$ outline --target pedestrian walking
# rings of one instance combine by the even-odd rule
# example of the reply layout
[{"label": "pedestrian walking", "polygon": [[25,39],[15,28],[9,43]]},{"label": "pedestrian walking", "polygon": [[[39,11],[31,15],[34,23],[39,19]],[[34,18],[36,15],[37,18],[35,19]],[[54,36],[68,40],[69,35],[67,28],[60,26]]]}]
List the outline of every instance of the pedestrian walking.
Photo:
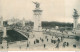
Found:
[{"label": "pedestrian walking", "polygon": [[46,47],[45,43],[44,45],[44,49]]},{"label": "pedestrian walking", "polygon": [[61,43],[63,41],[63,37],[61,37]]},{"label": "pedestrian walking", "polygon": [[1,48],[3,49],[3,45]]},{"label": "pedestrian walking", "polygon": [[59,43],[57,43],[56,48],[59,48]]},{"label": "pedestrian walking", "polygon": [[48,43],[48,38],[47,41]]},{"label": "pedestrian walking", "polygon": [[29,47],[29,44],[27,44],[27,47]]},{"label": "pedestrian walking", "polygon": [[73,47],[76,48],[76,44],[74,44]]},{"label": "pedestrian walking", "polygon": [[69,46],[69,43],[67,41],[67,46]]},{"label": "pedestrian walking", "polygon": [[34,40],[34,44],[37,44],[35,42]]},{"label": "pedestrian walking", "polygon": [[54,45],[56,42],[56,40],[53,40]]},{"label": "pedestrian walking", "polygon": [[60,43],[60,39],[58,38],[57,42],[58,40],[58,43]]},{"label": "pedestrian walking", "polygon": [[42,43],[44,41],[42,38]]},{"label": "pedestrian walking", "polygon": [[64,42],[63,45],[64,48],[66,46],[66,42]]},{"label": "pedestrian walking", "polygon": [[41,36],[40,39],[41,41]]}]

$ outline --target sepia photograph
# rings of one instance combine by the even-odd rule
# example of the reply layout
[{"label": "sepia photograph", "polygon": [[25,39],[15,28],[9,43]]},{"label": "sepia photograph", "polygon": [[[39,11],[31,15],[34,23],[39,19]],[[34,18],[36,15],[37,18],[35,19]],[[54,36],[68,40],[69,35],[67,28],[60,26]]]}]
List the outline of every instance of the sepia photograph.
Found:
[{"label": "sepia photograph", "polygon": [[80,17],[79,19],[80,15],[80,0],[0,0],[0,50],[15,51],[15,50],[18,51],[76,51],[80,50]]}]

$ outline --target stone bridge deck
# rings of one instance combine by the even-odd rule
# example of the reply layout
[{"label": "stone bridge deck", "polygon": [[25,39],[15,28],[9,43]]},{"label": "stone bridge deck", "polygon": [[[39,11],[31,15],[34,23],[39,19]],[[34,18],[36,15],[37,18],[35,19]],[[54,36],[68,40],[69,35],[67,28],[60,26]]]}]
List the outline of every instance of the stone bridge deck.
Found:
[{"label": "stone bridge deck", "polygon": [[23,30],[15,29],[14,30],[21,34],[25,37],[28,38],[28,34],[27,33],[22,31]]}]

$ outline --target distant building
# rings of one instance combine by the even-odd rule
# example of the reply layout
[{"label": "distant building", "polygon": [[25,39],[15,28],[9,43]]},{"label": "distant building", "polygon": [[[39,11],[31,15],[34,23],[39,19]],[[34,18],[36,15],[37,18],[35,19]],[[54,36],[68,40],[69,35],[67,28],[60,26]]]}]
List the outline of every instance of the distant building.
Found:
[{"label": "distant building", "polygon": [[8,22],[7,21],[3,21],[4,28],[5,27],[9,26],[8,25]]},{"label": "distant building", "polygon": [[8,20],[8,25],[10,25],[15,24],[21,20],[13,18]]}]

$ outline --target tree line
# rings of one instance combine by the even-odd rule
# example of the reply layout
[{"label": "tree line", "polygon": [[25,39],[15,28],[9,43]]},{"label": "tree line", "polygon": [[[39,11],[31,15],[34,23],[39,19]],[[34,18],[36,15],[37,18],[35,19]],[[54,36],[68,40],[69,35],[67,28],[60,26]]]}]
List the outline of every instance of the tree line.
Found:
[{"label": "tree line", "polygon": [[73,27],[73,23],[71,23],[59,22],[52,21],[52,22],[43,21],[42,23],[42,27],[53,27],[57,26],[62,27]]}]

